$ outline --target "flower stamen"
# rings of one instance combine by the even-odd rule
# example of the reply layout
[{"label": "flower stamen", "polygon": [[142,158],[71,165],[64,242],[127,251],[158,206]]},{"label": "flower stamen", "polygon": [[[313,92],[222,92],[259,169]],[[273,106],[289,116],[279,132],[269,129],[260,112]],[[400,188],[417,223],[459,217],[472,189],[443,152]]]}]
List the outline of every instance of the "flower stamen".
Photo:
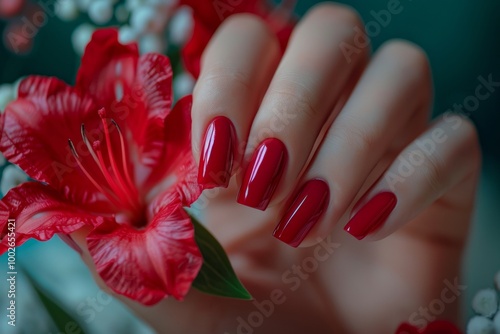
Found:
[{"label": "flower stamen", "polygon": [[[103,107],[98,112],[103,128],[105,143],[98,140],[91,142],[87,134],[84,124],[81,124],[81,136],[91,156],[101,173],[108,187],[101,186],[96,180],[83,165],[83,161],[77,152],[71,140],[69,140],[70,149],[82,171],[97,189],[119,207],[125,207],[134,215],[141,211],[141,204],[138,198],[138,193],[130,174],[127,162],[127,153],[125,140],[122,132],[115,120],[107,118],[106,111]],[[117,131],[120,142],[120,157],[113,155],[113,149],[109,121]],[[122,165],[123,171],[119,169],[117,160],[122,158]],[[106,146],[106,152],[103,151],[102,143]]]},{"label": "flower stamen", "polygon": [[82,164],[81,159],[77,152],[71,139],[68,139],[68,143],[72,154],[74,156],[77,163],[80,168],[85,175],[98,190],[103,194],[110,200],[116,204],[120,203],[113,193],[102,188],[99,184],[91,175]]},{"label": "flower stamen", "polygon": [[114,119],[111,119],[112,124],[113,124],[118,132],[120,140],[121,152],[122,159],[123,169],[125,172],[125,176],[129,186],[131,189],[135,189],[134,184],[130,176],[127,166],[127,156],[124,138],[120,128]]}]

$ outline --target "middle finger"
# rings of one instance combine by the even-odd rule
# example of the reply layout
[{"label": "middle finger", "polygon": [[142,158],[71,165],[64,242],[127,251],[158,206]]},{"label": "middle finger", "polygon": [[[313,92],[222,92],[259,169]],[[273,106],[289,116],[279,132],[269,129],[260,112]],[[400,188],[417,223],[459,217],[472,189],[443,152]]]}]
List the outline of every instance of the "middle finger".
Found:
[{"label": "middle finger", "polygon": [[284,199],[293,188],[310,155],[317,138],[329,116],[337,99],[343,91],[350,76],[366,54],[366,50],[362,50],[351,59],[345,58],[339,46],[343,43],[351,43],[354,33],[353,26],[362,26],[356,13],[344,6],[330,4],[318,6],[311,10],[294,31],[288,47],[266,93],[252,125],[245,154],[246,168],[238,198],[240,204],[263,210],[268,206],[279,202]]}]

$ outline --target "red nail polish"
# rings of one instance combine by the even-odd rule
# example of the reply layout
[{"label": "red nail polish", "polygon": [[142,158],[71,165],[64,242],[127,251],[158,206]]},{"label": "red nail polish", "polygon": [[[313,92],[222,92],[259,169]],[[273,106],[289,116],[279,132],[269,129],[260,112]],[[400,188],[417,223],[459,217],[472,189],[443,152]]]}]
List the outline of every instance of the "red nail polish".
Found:
[{"label": "red nail polish", "polygon": [[211,121],[206,130],[200,160],[198,178],[198,182],[206,189],[217,187],[227,187],[229,183],[233,161],[233,153],[235,133],[233,123],[227,118],[222,116],[218,116]]},{"label": "red nail polish", "polygon": [[290,207],[289,207],[284,216],[273,232],[273,236],[293,247],[299,246],[309,232],[317,222],[328,205],[329,197],[329,187],[323,180],[317,179],[313,179],[304,184]]},{"label": "red nail polish", "polygon": [[360,240],[364,238],[369,234],[377,230],[386,220],[397,204],[397,199],[394,193],[390,192],[381,192],[375,196],[365,204],[361,208],[350,220],[344,228],[344,230]]},{"label": "red nail polish", "polygon": [[261,210],[266,209],[283,173],[287,158],[287,153],[285,145],[279,140],[275,138],[269,138],[262,142],[255,151],[250,161],[243,179],[243,183],[238,195],[238,203]]}]

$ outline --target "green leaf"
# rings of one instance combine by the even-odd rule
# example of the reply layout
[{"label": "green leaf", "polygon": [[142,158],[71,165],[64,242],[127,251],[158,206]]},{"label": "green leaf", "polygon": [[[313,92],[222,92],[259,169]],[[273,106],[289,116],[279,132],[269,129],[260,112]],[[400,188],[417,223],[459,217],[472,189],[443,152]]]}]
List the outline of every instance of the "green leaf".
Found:
[{"label": "green leaf", "polygon": [[80,324],[68,313],[52,298],[48,296],[33,278],[24,270],[23,273],[31,284],[45,308],[47,312],[53,321],[59,332],[64,333],[70,332],[73,333],[85,334],[85,333]]},{"label": "green leaf", "polygon": [[192,286],[203,292],[214,295],[248,300],[253,298],[242,284],[237,277],[223,248],[207,229],[194,218],[191,217],[195,230],[195,239],[202,254],[204,260],[201,269]]}]

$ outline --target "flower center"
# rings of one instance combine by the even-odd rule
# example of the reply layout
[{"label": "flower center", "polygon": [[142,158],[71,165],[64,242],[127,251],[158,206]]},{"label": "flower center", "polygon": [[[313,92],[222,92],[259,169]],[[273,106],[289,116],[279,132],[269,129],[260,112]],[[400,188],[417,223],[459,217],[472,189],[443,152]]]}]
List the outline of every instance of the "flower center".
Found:
[{"label": "flower center", "polygon": [[[104,107],[98,111],[104,130],[104,141],[96,140],[91,143],[86,133],[84,124],[81,125],[81,134],[83,141],[87,148],[93,161],[97,166],[100,173],[105,182],[99,183],[89,170],[90,165],[84,166],[84,161],[77,151],[71,139],[67,139],[71,152],[80,168],[89,181],[118,208],[124,209],[126,213],[122,213],[120,220],[122,222],[124,215],[129,217],[128,222],[132,222],[141,220],[143,214],[142,206],[140,202],[137,189],[130,175],[129,169],[127,165],[127,153],[124,136],[120,128],[114,119],[108,119]],[[118,157],[113,153],[113,149],[110,128],[115,129],[118,135],[120,144],[120,153]],[[107,158],[105,153],[102,152],[107,152]]]}]

